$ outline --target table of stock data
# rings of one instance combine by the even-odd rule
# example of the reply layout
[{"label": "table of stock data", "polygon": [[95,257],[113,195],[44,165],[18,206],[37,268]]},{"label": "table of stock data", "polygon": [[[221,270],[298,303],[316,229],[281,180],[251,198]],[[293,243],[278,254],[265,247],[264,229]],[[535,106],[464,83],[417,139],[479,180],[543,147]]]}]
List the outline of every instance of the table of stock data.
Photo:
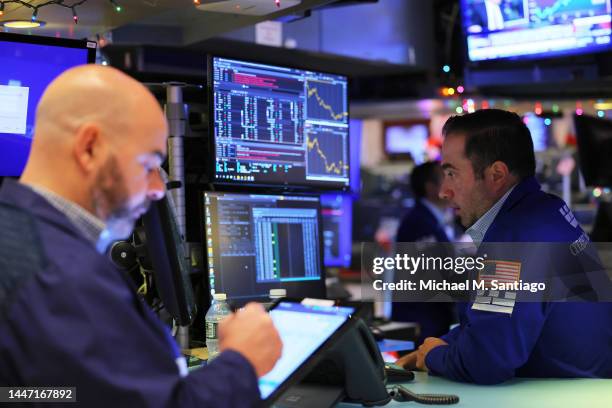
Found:
[{"label": "table of stock data", "polygon": [[221,181],[246,181],[277,184],[281,181],[288,184],[329,184],[337,186],[348,186],[349,172],[347,78],[342,76],[233,60],[213,58],[213,96],[216,156],[216,178]]}]

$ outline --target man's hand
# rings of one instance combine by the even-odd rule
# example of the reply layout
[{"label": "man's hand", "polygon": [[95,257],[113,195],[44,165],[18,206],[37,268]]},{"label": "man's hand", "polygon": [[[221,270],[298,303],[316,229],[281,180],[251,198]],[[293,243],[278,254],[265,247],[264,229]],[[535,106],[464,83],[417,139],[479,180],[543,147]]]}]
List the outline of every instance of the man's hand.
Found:
[{"label": "man's hand", "polygon": [[417,352],[415,351],[410,353],[403,356],[396,361],[395,364],[400,366],[408,370],[415,370],[416,368],[416,362]]},{"label": "man's hand", "polygon": [[448,345],[445,341],[439,338],[429,337],[424,340],[422,345],[417,349],[416,354],[416,367],[420,370],[425,371],[429,371],[425,364],[425,360],[427,355],[431,350],[435,348],[444,345]]},{"label": "man's hand", "polygon": [[406,355],[397,360],[395,363],[396,364],[405,368],[409,370],[413,370],[417,369],[423,371],[429,371],[425,364],[425,360],[428,352],[434,348],[440,346],[448,344],[444,340],[437,338],[427,337],[424,342],[417,350]]},{"label": "man's hand", "polygon": [[281,355],[282,349],[282,343],[279,335],[273,324],[272,320],[261,305],[254,303],[250,303],[245,308],[226,318],[219,324],[219,337],[220,351],[231,349],[240,353],[252,364],[259,378],[271,370]]}]

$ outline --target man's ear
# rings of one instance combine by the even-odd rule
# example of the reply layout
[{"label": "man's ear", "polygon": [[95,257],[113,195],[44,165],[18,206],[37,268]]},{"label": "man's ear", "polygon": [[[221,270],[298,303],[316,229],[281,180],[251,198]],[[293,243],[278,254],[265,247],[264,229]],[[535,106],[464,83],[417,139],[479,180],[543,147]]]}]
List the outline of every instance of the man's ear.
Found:
[{"label": "man's ear", "polygon": [[83,172],[88,174],[94,172],[104,160],[103,156],[106,146],[101,134],[100,127],[96,124],[87,123],[79,127],[76,133],[73,148],[73,152],[77,165]]},{"label": "man's ear", "polygon": [[501,161],[495,161],[487,170],[489,180],[494,187],[499,188],[506,185],[507,180],[511,175],[507,165]]}]

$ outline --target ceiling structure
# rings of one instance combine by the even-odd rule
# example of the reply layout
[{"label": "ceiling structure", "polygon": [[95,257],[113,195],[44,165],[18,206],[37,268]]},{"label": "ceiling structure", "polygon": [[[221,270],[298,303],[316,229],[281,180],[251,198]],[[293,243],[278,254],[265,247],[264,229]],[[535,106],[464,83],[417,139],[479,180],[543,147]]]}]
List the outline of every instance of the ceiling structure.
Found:
[{"label": "ceiling structure", "polygon": [[[26,30],[25,33],[66,38],[91,38],[117,28],[131,24],[162,27],[174,27],[181,30],[183,43],[178,45],[187,45],[208,39],[226,32],[258,23],[266,20],[280,18],[287,15],[296,14],[333,3],[333,0],[309,0],[293,1],[289,3],[290,7],[285,7],[281,1],[281,8],[272,7],[273,12],[260,15],[249,14],[249,4],[260,3],[264,5],[275,4],[273,0],[251,0],[211,1],[201,0],[202,4],[227,3],[235,6],[236,13],[217,12],[217,8],[207,8],[199,9],[192,0],[116,0],[123,10],[118,13],[110,0],[87,0],[84,4],[77,6],[78,24],[74,24],[71,9],[52,4],[39,8],[37,19],[46,23],[44,27]],[[29,20],[32,16],[32,8],[16,3],[6,3],[4,15],[0,17],[0,22],[10,20]],[[24,1],[34,6],[44,4],[47,0]],[[78,2],[78,0],[65,0],[65,4],[69,6]],[[24,32],[23,30],[5,29],[5,31],[16,32]],[[239,7],[241,3],[246,7]]]},{"label": "ceiling structure", "polygon": [[[359,59],[330,54],[287,49],[283,47],[269,47],[246,42],[225,40],[218,37],[223,34],[268,20],[286,19],[292,16],[307,16],[309,11],[329,7],[350,6],[368,3],[375,3],[379,0],[304,0],[288,2],[289,6],[259,16],[244,11],[246,7],[236,13],[218,12],[210,8],[200,9],[194,4],[194,0],[115,0],[123,9],[118,13],[110,0],[88,0],[76,8],[78,15],[78,24],[74,24],[70,8],[53,5],[44,6],[38,10],[38,20],[46,22],[44,27],[29,30],[3,29],[10,32],[78,39],[87,38],[96,40],[96,36],[113,31],[117,41],[127,32],[128,41],[119,41],[105,48],[105,55],[115,55],[108,60],[113,65],[144,81],[159,81],[165,75],[170,78],[199,84],[204,71],[200,70],[197,80],[189,76],[190,71],[183,72],[179,62],[182,53],[189,54],[216,53],[222,55],[237,56],[292,66],[298,61],[309,68],[349,75],[355,79],[352,84],[353,92],[357,95],[376,98],[385,88],[394,88],[391,96],[416,97],[423,94],[417,85],[429,83],[422,70],[409,65],[395,64],[384,61]],[[28,20],[32,17],[32,8],[14,3],[7,3],[0,21],[17,19]],[[201,4],[213,3],[246,4],[255,2],[275,4],[275,0],[201,0]],[[163,55],[152,64],[144,64],[139,70],[133,61],[145,61],[150,53]],[[35,7],[47,2],[47,0],[24,0]],[[388,75],[384,81],[370,80],[375,75]],[[64,4],[69,6],[77,3],[81,0],[64,0]],[[126,56],[131,56],[132,66],[125,66]],[[163,46],[170,50],[155,50],[155,46]],[[175,53],[178,58],[166,57]],[[358,76],[365,81],[357,81]],[[432,93],[428,88],[425,94]]]}]

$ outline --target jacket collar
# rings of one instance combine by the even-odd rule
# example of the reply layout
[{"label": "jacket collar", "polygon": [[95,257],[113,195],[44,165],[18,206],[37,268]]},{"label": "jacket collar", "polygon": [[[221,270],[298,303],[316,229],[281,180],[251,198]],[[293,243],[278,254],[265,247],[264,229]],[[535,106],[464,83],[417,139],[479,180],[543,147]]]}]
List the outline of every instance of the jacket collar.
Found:
[{"label": "jacket collar", "polygon": [[541,190],[541,186],[534,177],[528,177],[522,181],[517,184],[512,192],[508,197],[506,201],[500,210],[498,216],[509,211],[516,205],[525,197],[528,195]]},{"label": "jacket collar", "polygon": [[496,231],[495,226],[498,220],[520,203],[525,197],[533,193],[541,190],[541,187],[534,177],[528,177],[516,185],[502,206],[492,223],[487,230],[483,238],[483,243],[491,240],[492,233],[494,237],[496,233],[491,231]]},{"label": "jacket collar", "polygon": [[84,239],[81,233],[68,218],[54,207],[43,197],[24,184],[12,179],[5,179],[0,189],[0,202],[26,211],[73,235]]}]

